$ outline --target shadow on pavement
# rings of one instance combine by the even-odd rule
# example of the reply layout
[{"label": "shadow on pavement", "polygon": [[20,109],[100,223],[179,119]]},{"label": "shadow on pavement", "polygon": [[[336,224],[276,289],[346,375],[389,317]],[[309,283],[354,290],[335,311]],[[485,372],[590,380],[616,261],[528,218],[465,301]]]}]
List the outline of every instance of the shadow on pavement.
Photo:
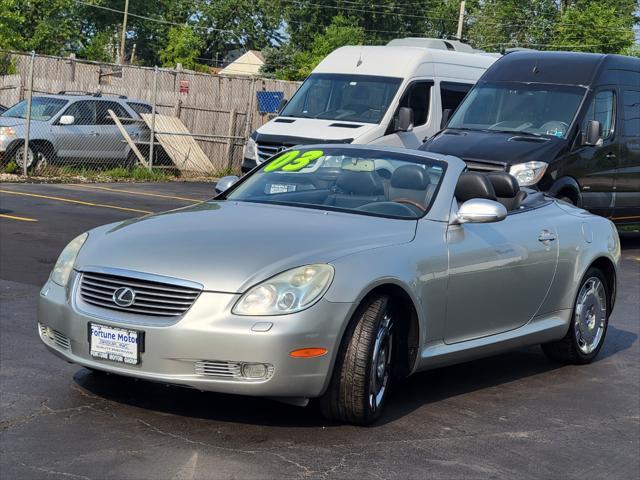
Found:
[{"label": "shadow on pavement", "polygon": [[[230,395],[206,392],[91,371],[83,368],[75,374],[74,379],[79,386],[104,399],[148,410],[192,418],[206,419],[225,422],[286,427],[312,427],[338,425],[323,419],[315,403],[304,409],[263,398]],[[555,370],[565,366],[548,361],[537,346],[519,350],[471,362],[420,373],[398,383],[383,416],[375,426],[380,426],[402,417],[423,406],[457,396],[512,382]],[[610,325],[604,348],[596,360],[598,362],[631,346],[637,338],[636,334]]]}]

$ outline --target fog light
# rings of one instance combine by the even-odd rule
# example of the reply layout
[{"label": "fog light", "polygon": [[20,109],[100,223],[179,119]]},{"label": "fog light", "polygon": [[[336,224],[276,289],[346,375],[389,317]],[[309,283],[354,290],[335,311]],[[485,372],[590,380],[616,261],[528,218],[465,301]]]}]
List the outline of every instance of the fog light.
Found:
[{"label": "fog light", "polygon": [[268,365],[260,363],[246,363],[242,365],[242,376],[249,379],[262,379],[267,377],[269,373],[269,369]]}]

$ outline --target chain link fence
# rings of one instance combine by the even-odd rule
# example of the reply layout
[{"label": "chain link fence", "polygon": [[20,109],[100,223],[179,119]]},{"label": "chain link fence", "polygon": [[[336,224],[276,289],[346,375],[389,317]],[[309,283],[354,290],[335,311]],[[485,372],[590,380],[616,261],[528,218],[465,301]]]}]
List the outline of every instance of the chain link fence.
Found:
[{"label": "chain link fence", "polygon": [[6,109],[0,117],[0,161],[5,172],[42,176],[104,174],[124,177],[128,174],[158,176],[213,176],[239,171],[244,143],[251,133],[275,114],[282,98],[290,98],[300,83],[250,77],[224,76],[175,70],[89,62],[75,59],[28,54],[0,50],[0,111]]}]

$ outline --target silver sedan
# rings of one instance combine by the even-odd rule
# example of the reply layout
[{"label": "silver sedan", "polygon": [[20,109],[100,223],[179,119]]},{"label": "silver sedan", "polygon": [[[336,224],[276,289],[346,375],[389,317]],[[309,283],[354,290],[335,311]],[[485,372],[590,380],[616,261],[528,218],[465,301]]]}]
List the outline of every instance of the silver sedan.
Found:
[{"label": "silver sedan", "polygon": [[504,172],[469,172],[461,159],[429,153],[378,147],[319,145],[285,151],[241,179],[225,177],[218,184],[219,196],[194,206],[99,227],[77,237],[63,250],[39,298],[38,329],[43,343],[59,357],[91,369],[211,391],[270,397],[301,405],[317,397],[325,416],[345,422],[368,424],[378,419],[395,379],[428,369],[538,343],[555,362],[590,363],[602,347],[615,298],[620,243],[612,222],[532,190],[521,190],[514,178]]}]

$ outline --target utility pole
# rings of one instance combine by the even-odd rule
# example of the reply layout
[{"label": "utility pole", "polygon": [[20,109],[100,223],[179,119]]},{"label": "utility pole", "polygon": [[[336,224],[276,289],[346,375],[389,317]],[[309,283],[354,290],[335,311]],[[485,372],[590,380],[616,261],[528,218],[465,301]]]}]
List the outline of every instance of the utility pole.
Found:
[{"label": "utility pole", "polygon": [[460,4],[460,8],[458,21],[457,32],[457,38],[458,40],[462,40],[463,25],[464,21],[465,7],[465,1],[463,0]]},{"label": "utility pole", "polygon": [[125,0],[125,5],[123,19],[120,47],[120,64],[125,64],[125,45],[127,26],[127,21],[129,5],[129,0]]}]

